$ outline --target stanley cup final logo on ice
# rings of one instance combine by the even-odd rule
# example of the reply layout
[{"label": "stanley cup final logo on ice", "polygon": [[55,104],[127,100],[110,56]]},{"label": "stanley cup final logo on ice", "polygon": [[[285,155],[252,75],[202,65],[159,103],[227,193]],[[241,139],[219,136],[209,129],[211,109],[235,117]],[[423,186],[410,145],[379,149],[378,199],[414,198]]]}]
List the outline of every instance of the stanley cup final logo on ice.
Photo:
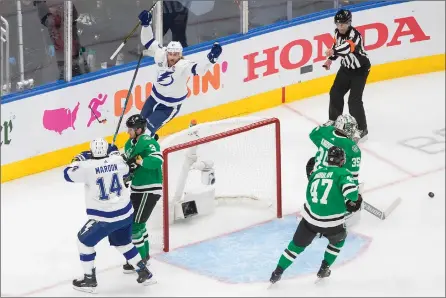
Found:
[{"label": "stanley cup final logo on ice", "polygon": [[[248,54],[243,57],[247,64],[247,72],[243,82],[248,82],[263,77],[278,73],[281,68],[287,70],[292,70],[326,60],[324,50],[332,46],[334,37],[328,32],[323,34],[314,36],[313,40],[303,39],[298,39],[292,40],[283,46],[279,45],[254,52]],[[364,37],[364,50],[370,51],[385,47],[391,47],[400,46],[404,43],[412,43],[430,40],[430,36],[426,34],[415,17],[411,16],[400,18],[393,19],[395,26],[390,27],[384,23],[379,22],[356,26],[356,28]],[[291,59],[290,54],[293,50],[302,53],[299,60]]]},{"label": "stanley cup final logo on ice", "polygon": [[[216,91],[224,87],[223,80],[223,74],[227,72],[229,63],[226,61],[214,64],[213,67],[202,76],[197,75],[195,76],[190,76],[187,82],[187,87],[188,91],[187,98],[194,96],[199,96],[212,90]],[[126,107],[124,115],[126,114],[134,107],[140,111],[142,110],[145,100],[150,96],[152,88],[152,82],[146,82],[145,85],[136,85],[129,97],[129,101]],[[115,92],[114,99],[114,114],[117,118],[121,115],[128,91],[128,89],[123,89]]]}]

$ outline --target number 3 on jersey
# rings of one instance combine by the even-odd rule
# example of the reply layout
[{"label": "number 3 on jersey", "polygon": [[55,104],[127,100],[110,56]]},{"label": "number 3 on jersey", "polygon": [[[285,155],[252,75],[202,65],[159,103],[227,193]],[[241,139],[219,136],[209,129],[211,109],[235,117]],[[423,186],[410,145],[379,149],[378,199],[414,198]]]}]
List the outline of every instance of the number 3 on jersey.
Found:
[{"label": "number 3 on jersey", "polygon": [[113,173],[112,177],[108,193],[107,194],[106,186],[104,183],[104,178],[102,177],[97,178],[96,183],[99,187],[100,192],[99,199],[102,200],[108,200],[109,198],[109,194],[111,194],[115,193],[117,197],[121,195],[122,186],[119,180],[118,173]]},{"label": "number 3 on jersey", "polygon": [[[310,191],[312,198],[312,202],[316,203],[325,204],[326,206],[328,196],[332,187],[333,181],[332,179],[317,179],[312,182]],[[324,187],[325,185],[325,188],[322,196],[319,201],[318,198],[318,194],[319,184],[321,180],[321,186]]]}]

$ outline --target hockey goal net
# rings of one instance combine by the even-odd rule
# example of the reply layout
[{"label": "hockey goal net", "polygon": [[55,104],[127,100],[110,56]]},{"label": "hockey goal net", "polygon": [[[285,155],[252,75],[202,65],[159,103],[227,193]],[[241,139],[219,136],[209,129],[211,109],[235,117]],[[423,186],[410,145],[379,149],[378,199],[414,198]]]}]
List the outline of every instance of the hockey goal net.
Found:
[{"label": "hockey goal net", "polygon": [[[160,142],[164,160],[163,169],[163,196],[156,206],[148,222],[148,230],[155,235],[150,237],[151,244],[166,252],[173,248],[210,238],[278,217],[282,217],[280,121],[276,118],[241,117],[194,125],[185,130],[169,136]],[[215,196],[212,203],[216,205],[214,212],[200,219],[190,218],[179,220],[175,217],[175,205],[182,201],[189,194],[195,194],[197,189],[205,189],[210,186]],[[212,171],[211,175],[203,169],[203,165],[211,165]],[[212,185],[202,185],[210,180]]]}]

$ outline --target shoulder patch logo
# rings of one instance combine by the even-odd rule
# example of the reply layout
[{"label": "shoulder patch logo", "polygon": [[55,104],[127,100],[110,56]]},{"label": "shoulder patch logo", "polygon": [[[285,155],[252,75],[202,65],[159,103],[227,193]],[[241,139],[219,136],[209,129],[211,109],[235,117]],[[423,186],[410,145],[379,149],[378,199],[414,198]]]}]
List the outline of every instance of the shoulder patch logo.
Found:
[{"label": "shoulder patch logo", "polygon": [[353,151],[355,152],[359,152],[360,151],[358,146],[357,145],[353,145],[352,148]]}]

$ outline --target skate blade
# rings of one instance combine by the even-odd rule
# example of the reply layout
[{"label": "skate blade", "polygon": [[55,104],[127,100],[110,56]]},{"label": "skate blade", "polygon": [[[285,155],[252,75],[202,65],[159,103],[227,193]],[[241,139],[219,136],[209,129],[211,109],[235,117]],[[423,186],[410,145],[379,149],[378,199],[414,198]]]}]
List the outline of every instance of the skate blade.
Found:
[{"label": "skate blade", "polygon": [[276,283],[272,283],[270,282],[267,288],[267,290],[268,290],[274,287],[277,282]]},{"label": "skate blade", "polygon": [[142,283],[140,283],[144,286],[148,286],[153,285],[157,283],[157,282],[153,277],[147,280]]},{"label": "skate blade", "polygon": [[97,294],[96,288],[90,287],[79,287],[73,286],[74,289],[78,291],[83,292],[94,294]]},{"label": "skate blade", "polygon": [[126,274],[134,274],[137,272],[134,270],[123,270],[123,273]]},{"label": "skate blade", "polygon": [[325,277],[317,277],[316,281],[313,283],[316,284],[323,282],[323,280],[326,280],[329,276]]}]

